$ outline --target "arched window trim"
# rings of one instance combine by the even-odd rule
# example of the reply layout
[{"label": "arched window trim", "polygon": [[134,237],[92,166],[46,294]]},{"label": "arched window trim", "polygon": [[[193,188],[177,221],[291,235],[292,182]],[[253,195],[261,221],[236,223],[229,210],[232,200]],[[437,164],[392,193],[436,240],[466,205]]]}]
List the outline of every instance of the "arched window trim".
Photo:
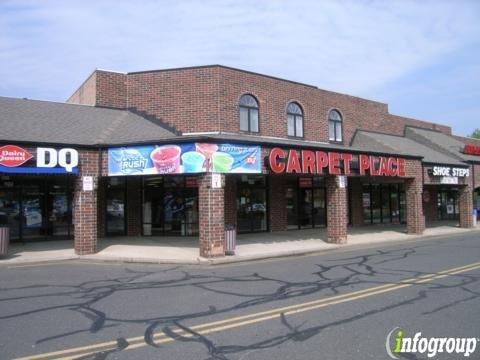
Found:
[{"label": "arched window trim", "polygon": [[[288,103],[287,108],[287,135],[295,137],[304,137],[304,113],[303,109],[299,103],[293,101]],[[289,130],[293,127],[293,133]]]},{"label": "arched window trim", "polygon": [[[239,104],[240,130],[242,131],[258,133],[259,131],[259,107],[257,98],[251,94],[246,93],[241,96],[239,100]],[[255,101],[255,105],[250,101],[242,101],[243,99],[247,99]],[[244,123],[242,127],[242,124],[244,122],[246,122],[246,127]],[[247,118],[243,118],[243,122],[242,123],[242,116]]]},{"label": "arched window trim", "polygon": [[[342,143],[343,141],[343,117],[341,113],[338,109],[331,109],[328,113],[328,123],[329,141],[332,142]],[[337,117],[332,117],[332,114],[336,114],[339,116]]]}]

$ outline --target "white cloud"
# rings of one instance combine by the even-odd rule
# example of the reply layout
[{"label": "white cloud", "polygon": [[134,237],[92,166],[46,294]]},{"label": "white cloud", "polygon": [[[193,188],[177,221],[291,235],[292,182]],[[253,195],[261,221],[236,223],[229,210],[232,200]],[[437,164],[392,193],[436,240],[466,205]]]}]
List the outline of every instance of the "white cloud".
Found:
[{"label": "white cloud", "polygon": [[478,14],[480,9],[476,2],[462,1],[273,1],[77,1],[9,1],[0,7],[0,61],[0,76],[3,80],[2,92],[8,94],[9,89],[20,89],[63,99],[96,67],[129,71],[219,63],[312,84],[322,88],[360,95],[372,93],[376,89],[421,67],[437,61],[441,56],[479,39]]}]

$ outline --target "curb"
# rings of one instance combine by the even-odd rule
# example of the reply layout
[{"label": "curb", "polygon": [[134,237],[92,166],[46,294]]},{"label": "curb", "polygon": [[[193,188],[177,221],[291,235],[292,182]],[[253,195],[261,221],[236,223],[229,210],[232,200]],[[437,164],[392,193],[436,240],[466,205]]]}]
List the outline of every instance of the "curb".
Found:
[{"label": "curb", "polygon": [[76,255],[52,258],[32,259],[12,259],[7,262],[3,262],[0,258],[0,267],[53,263],[76,260],[85,262],[120,263],[139,264],[172,265],[205,265],[209,266],[224,265],[272,259],[278,259],[297,256],[313,255],[338,250],[352,251],[362,248],[366,249],[388,244],[395,245],[413,241],[424,241],[436,239],[440,240],[450,236],[457,236],[474,232],[480,232],[479,228],[474,229],[464,229],[458,232],[452,232],[434,235],[412,235],[408,238],[403,238],[379,240],[374,242],[338,244],[329,244],[329,246],[315,249],[310,248],[306,250],[275,251],[267,254],[253,255],[237,255],[214,258],[210,258],[198,257],[194,260],[172,259],[144,258],[113,256],[104,256],[96,254],[88,255]]}]

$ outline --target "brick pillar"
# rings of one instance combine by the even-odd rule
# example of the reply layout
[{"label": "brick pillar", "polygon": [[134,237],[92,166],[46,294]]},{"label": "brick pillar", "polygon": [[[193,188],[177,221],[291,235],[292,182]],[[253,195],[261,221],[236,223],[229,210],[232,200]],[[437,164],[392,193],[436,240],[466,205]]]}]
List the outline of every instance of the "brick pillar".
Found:
[{"label": "brick pillar", "polygon": [[328,176],[326,179],[327,203],[327,226],[328,242],[335,243],[347,243],[347,238],[348,211],[347,200],[347,188],[340,188],[338,184],[338,176]]},{"label": "brick pillar", "polygon": [[226,175],[225,178],[225,223],[230,224],[237,224],[237,177],[233,175]]},{"label": "brick pillar", "polygon": [[286,179],[284,176],[274,175],[269,175],[269,219],[270,231],[285,231],[287,228],[287,203],[285,194],[286,188]]},{"label": "brick pillar", "polygon": [[466,185],[459,188],[458,194],[459,214],[459,222],[461,228],[473,228],[473,219],[472,215],[473,205],[472,189],[470,185]]},{"label": "brick pillar", "polygon": [[[91,254],[97,252],[97,224],[98,208],[97,204],[98,174],[98,152],[94,151],[79,151],[79,174],[75,181],[74,190],[74,243],[75,253],[80,255]],[[94,181],[94,191],[83,191],[83,176],[92,176]]]},{"label": "brick pillar", "polygon": [[407,231],[408,234],[423,234],[425,227],[425,219],[423,211],[422,193],[423,189],[421,179],[417,178],[409,179],[405,180],[406,202],[406,209]]},{"label": "brick pillar", "polygon": [[127,232],[128,236],[140,236],[141,234],[142,221],[141,217],[142,213],[142,179],[139,177],[127,177],[126,182],[127,195],[126,196],[126,202],[127,210],[126,208],[127,224]]},{"label": "brick pillar", "polygon": [[351,192],[350,201],[351,199],[351,206],[352,226],[360,226],[364,225],[364,218],[363,205],[362,200],[363,202],[362,195],[363,191],[362,184],[359,178],[355,178],[351,177],[353,178],[348,178],[348,185]]},{"label": "brick pillar", "polygon": [[[224,256],[224,227],[225,223],[224,218],[224,189],[211,189],[211,182],[212,174],[203,174],[198,176],[199,206],[199,238],[200,256],[205,257],[209,257]],[[221,174],[222,181],[225,185],[225,175]]]}]

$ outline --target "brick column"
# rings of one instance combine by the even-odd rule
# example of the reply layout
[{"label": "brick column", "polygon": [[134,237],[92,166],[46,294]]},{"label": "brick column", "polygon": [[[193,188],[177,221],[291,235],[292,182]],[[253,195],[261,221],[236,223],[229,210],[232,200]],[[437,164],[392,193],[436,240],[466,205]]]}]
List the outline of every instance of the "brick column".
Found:
[{"label": "brick column", "polygon": [[[98,152],[94,151],[79,151],[79,174],[75,181],[74,190],[74,212],[73,216],[74,222],[74,243],[75,253],[80,255],[91,254],[97,252],[97,226],[98,208],[97,204],[98,174]],[[83,191],[83,176],[92,176],[94,181],[94,191]]]},{"label": "brick column", "polygon": [[347,188],[340,188],[338,184],[338,176],[328,176],[326,179],[327,205],[327,226],[328,242],[335,243],[347,243],[347,238],[348,211],[347,200]]},{"label": "brick column", "polygon": [[407,231],[408,234],[423,234],[425,227],[425,219],[423,211],[423,207],[422,196],[423,187],[421,179],[417,178],[409,179],[405,180],[406,202],[406,209]]},{"label": "brick column", "polygon": [[351,202],[351,206],[352,226],[363,226],[364,224],[363,202],[362,195],[363,191],[362,184],[359,178],[348,178],[348,185],[351,192],[351,196],[350,198]]},{"label": "brick column", "polygon": [[473,203],[472,188],[469,184],[461,187],[458,192],[459,216],[459,222],[461,228],[473,228],[473,215],[472,217]]},{"label": "brick column", "polygon": [[[200,256],[205,257],[209,257],[224,256],[224,227],[225,223],[224,218],[224,189],[211,189],[211,180],[212,174],[203,174],[198,176],[199,208],[199,238]],[[221,174],[222,181],[225,185],[225,175]]]},{"label": "brick column", "polygon": [[285,231],[287,228],[287,203],[285,194],[286,188],[286,179],[284,176],[274,175],[269,175],[269,219],[270,231]]}]

